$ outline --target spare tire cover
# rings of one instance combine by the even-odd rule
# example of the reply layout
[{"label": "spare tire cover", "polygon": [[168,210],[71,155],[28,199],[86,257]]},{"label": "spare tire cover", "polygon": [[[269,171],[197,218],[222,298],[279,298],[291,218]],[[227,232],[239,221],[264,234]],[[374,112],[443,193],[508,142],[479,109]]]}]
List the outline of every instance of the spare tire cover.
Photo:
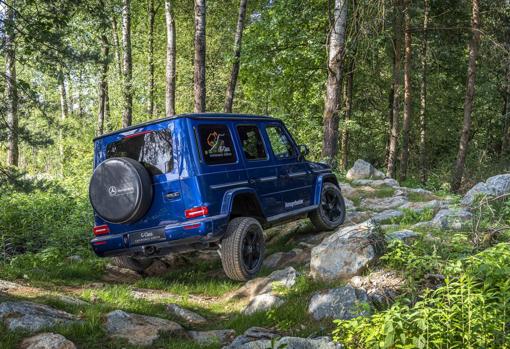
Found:
[{"label": "spare tire cover", "polygon": [[99,216],[106,221],[112,223],[133,223],[140,219],[147,211],[150,207],[152,202],[153,192],[151,178],[148,172],[142,164],[130,158],[119,157],[107,159],[96,167],[91,179],[89,189],[89,195],[91,204]]}]

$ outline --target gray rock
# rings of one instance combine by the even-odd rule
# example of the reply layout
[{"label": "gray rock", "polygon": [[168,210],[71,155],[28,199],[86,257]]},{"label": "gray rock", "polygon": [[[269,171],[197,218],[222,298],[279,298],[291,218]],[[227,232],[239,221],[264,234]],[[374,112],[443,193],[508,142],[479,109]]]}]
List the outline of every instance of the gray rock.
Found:
[{"label": "gray rock", "polygon": [[328,337],[311,338],[289,337],[282,337],[274,343],[274,347],[271,341],[266,339],[262,340],[258,340],[235,346],[231,345],[222,349],[262,349],[275,348],[298,349],[341,349],[344,347],[342,345],[334,342]]},{"label": "gray rock", "polygon": [[478,196],[483,195],[493,197],[505,194],[510,192],[510,174],[502,174],[496,176],[490,177],[485,183],[481,182],[477,184],[466,193],[461,202],[462,206],[472,206]]},{"label": "gray rock", "polygon": [[250,342],[266,340],[271,341],[272,339],[279,338],[280,335],[271,330],[265,328],[257,327],[252,327],[245,331],[243,335],[236,337],[230,345],[223,348],[231,349],[240,348],[244,345]]},{"label": "gray rock", "polygon": [[266,311],[272,308],[277,307],[283,304],[285,302],[281,298],[269,293],[265,293],[267,294],[262,294],[257,296],[253,298],[243,311],[244,315],[250,315],[259,312]]},{"label": "gray rock", "polygon": [[356,210],[356,208],[353,202],[349,199],[345,197],[344,196],[344,200],[346,211],[349,211]]},{"label": "gray rock", "polygon": [[392,178],[387,178],[385,179],[377,179],[373,180],[367,179],[359,179],[352,181],[352,184],[356,186],[368,186],[374,188],[378,188],[386,186],[391,187],[399,187],[399,182]]},{"label": "gray rock", "polygon": [[183,308],[178,305],[174,303],[169,303],[166,308],[173,315],[185,321],[189,324],[203,324],[207,322],[205,318],[198,314],[194,312],[187,309]]},{"label": "gray rock", "polygon": [[8,302],[0,303],[0,319],[6,326],[10,330],[25,330],[31,332],[35,332],[43,328],[47,328],[59,325],[62,325],[81,322],[76,316],[75,316],[66,312],[44,305],[25,301],[21,302]]},{"label": "gray rock", "polygon": [[420,188],[397,187],[395,187],[395,188],[395,189],[405,195],[414,194],[418,194],[416,195],[420,196],[423,201],[428,201],[432,200],[437,199],[437,196],[432,192],[428,190]]},{"label": "gray rock", "polygon": [[455,209],[444,209],[439,211],[436,215],[431,222],[431,226],[437,228],[445,230],[451,229],[454,230],[464,230],[469,228],[472,224],[472,219],[473,215],[468,211],[464,209],[457,208]]},{"label": "gray rock", "polygon": [[426,210],[431,210],[435,213],[442,208],[445,208],[445,204],[443,202],[436,200],[430,200],[432,201],[416,202],[409,202],[399,207],[401,208],[398,209],[405,210],[409,210],[417,213],[421,213]]},{"label": "gray rock", "polygon": [[342,193],[342,197],[351,199],[357,197],[359,192],[357,188],[353,188],[350,184],[340,182],[339,185]]},{"label": "gray rock", "polygon": [[77,298],[66,295],[58,295],[57,298],[60,301],[69,305],[82,306],[89,305],[91,304],[87,302]]},{"label": "gray rock", "polygon": [[350,319],[368,314],[363,304],[368,302],[368,298],[367,294],[364,290],[355,288],[349,285],[347,286],[331,289],[323,293],[318,293],[314,294],[310,301],[308,309],[308,313],[312,315],[315,320],[321,320],[327,318],[347,320]]},{"label": "gray rock", "polygon": [[20,345],[19,349],[76,349],[75,344],[67,339],[63,336],[59,334],[51,333],[42,333],[35,336],[28,338],[24,339]]},{"label": "gray rock", "polygon": [[159,259],[154,259],[154,260],[150,265],[150,266],[146,268],[143,272],[145,275],[150,276],[158,276],[163,275],[169,271],[169,266],[161,260]]},{"label": "gray rock", "polygon": [[123,268],[110,264],[108,264],[105,269],[106,273],[102,276],[102,280],[107,282],[126,283],[131,283],[142,279],[142,276],[138,273],[134,271],[129,269]]},{"label": "gray rock", "polygon": [[359,211],[355,210],[353,211],[347,211],[346,214],[346,223],[357,224],[358,224],[365,221],[371,217],[370,213],[366,211]]},{"label": "gray rock", "polygon": [[408,242],[413,239],[420,236],[420,234],[411,230],[401,230],[399,231],[398,231],[387,233],[385,237],[386,241],[397,240],[403,241],[404,242]]},{"label": "gray rock", "polygon": [[398,218],[404,215],[403,211],[398,210],[394,210],[390,209],[391,210],[386,210],[378,213],[374,215],[370,220],[377,224],[381,223],[385,223],[389,222],[394,219]]},{"label": "gray rock", "polygon": [[360,207],[364,209],[379,212],[384,211],[390,209],[394,209],[402,206],[408,202],[406,198],[402,196],[393,196],[395,197],[379,198],[366,198],[361,201]]},{"label": "gray rock", "polygon": [[311,253],[310,272],[311,276],[316,279],[328,280],[332,280],[344,278],[349,278],[361,272],[370,262],[376,258],[377,244],[380,239],[378,231],[376,227],[372,222],[368,221],[357,225],[339,229],[339,230],[330,236],[324,239],[322,243],[312,249]]},{"label": "gray rock", "polygon": [[145,346],[151,345],[154,341],[158,339],[162,333],[171,333],[180,336],[185,336],[186,334],[183,328],[177,323],[164,319],[142,315],[129,313],[119,310],[115,310],[106,315],[105,329],[110,337],[125,339],[132,345]]},{"label": "gray rock", "polygon": [[363,179],[384,179],[385,177],[384,173],[376,169],[369,163],[361,159],[357,159],[352,168],[346,173],[346,178],[350,180]]},{"label": "gray rock", "polygon": [[219,344],[224,345],[228,344],[232,342],[235,336],[235,331],[230,329],[224,330],[199,331],[187,331],[192,340],[198,344],[206,346],[206,345],[210,345]]},{"label": "gray rock", "polygon": [[390,305],[401,292],[401,290],[405,285],[405,279],[394,271],[386,271],[383,270],[379,271],[375,271],[366,276],[354,276],[349,282],[353,287],[365,290],[371,303],[377,306],[383,307],[384,306]]}]

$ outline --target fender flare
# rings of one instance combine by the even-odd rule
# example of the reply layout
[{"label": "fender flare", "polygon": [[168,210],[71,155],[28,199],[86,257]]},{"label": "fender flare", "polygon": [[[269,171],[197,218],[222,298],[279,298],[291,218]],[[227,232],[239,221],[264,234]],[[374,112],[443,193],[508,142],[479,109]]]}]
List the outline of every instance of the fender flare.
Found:
[{"label": "fender flare", "polygon": [[313,204],[316,205],[320,205],[321,193],[324,182],[332,182],[340,188],[338,181],[334,173],[327,173],[318,176],[315,185]]},{"label": "fender flare", "polygon": [[229,218],[232,211],[232,206],[235,199],[237,195],[244,194],[249,194],[254,196],[262,214],[264,219],[266,218],[264,211],[260,203],[260,200],[257,193],[255,189],[250,187],[243,187],[237,188],[227,190],[224,194],[222,202],[220,214],[225,216]]}]

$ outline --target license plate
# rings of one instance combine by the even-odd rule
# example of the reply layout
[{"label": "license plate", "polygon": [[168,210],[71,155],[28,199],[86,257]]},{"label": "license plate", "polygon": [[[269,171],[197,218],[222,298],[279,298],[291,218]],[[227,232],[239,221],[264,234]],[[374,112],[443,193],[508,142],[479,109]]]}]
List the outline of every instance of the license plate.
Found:
[{"label": "license plate", "polygon": [[166,240],[166,237],[164,231],[143,231],[141,232],[135,232],[130,234],[129,237],[130,244],[133,245],[149,243],[161,241]]}]

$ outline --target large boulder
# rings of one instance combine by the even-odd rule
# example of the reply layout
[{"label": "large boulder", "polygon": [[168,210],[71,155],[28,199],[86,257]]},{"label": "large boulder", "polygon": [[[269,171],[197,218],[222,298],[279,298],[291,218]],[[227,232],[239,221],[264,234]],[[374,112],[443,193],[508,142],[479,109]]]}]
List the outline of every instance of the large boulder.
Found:
[{"label": "large boulder", "polygon": [[75,344],[67,339],[63,336],[59,334],[51,333],[42,333],[32,337],[24,339],[20,345],[19,349],[76,349]]},{"label": "large boulder", "polygon": [[79,318],[69,313],[44,305],[31,302],[5,302],[0,304],[0,321],[2,321],[9,330],[23,330],[31,332],[35,332],[41,329],[62,325],[80,322]]},{"label": "large boulder", "polygon": [[392,196],[394,197],[378,198],[367,198],[362,200],[360,206],[363,209],[378,212],[384,211],[390,209],[394,209],[399,207],[407,203],[407,199],[403,196]]},{"label": "large boulder", "polygon": [[108,264],[105,268],[105,273],[102,277],[102,281],[117,283],[133,283],[143,278],[141,275],[135,271],[126,268],[122,268],[112,264]]},{"label": "large boulder", "polygon": [[327,280],[332,280],[345,278],[349,278],[361,272],[371,261],[375,259],[381,239],[379,231],[376,226],[370,220],[360,224],[340,229],[322,241],[322,243],[312,249],[310,266],[311,270],[311,276],[316,279]]},{"label": "large boulder", "polygon": [[267,340],[270,341],[280,337],[280,335],[271,330],[265,328],[259,327],[251,327],[244,332],[243,335],[236,337],[230,345],[223,349],[231,349],[242,348],[246,344],[251,342]]},{"label": "large boulder", "polygon": [[462,205],[467,206],[472,206],[474,203],[477,197],[483,195],[491,197],[499,196],[505,194],[510,193],[510,174],[503,174],[491,177],[485,182],[481,182],[477,184],[466,193],[461,202]]},{"label": "large boulder", "polygon": [[164,319],[142,315],[129,313],[119,310],[115,310],[106,315],[105,329],[110,337],[125,339],[131,344],[137,346],[146,346],[150,345],[164,333],[169,333],[181,336],[187,336],[183,328],[177,323]]},{"label": "large boulder", "polygon": [[309,251],[304,250],[299,248],[294,248],[293,250],[285,252],[277,252],[267,257],[266,258],[263,263],[263,266],[272,269],[280,268],[285,267],[289,265],[296,265],[303,264],[309,261]]},{"label": "large boulder", "polygon": [[371,217],[371,221],[374,223],[378,224],[383,223],[388,223],[403,216],[404,214],[401,210],[389,209],[378,213]]},{"label": "large boulder", "polygon": [[290,288],[296,283],[298,274],[296,270],[292,267],[288,267],[284,269],[275,271],[268,276],[254,279],[247,282],[244,286],[227,296],[227,299],[233,299],[246,298],[250,301],[259,295],[266,294],[273,292],[273,286],[277,285],[281,287]]},{"label": "large boulder", "polygon": [[430,201],[412,202],[408,202],[405,204],[399,207],[399,209],[412,211],[419,214],[425,211],[426,210],[431,210],[435,213],[442,208],[446,208],[447,204],[441,201],[437,200],[432,200]]},{"label": "large boulder", "polygon": [[283,337],[275,341],[267,339],[253,341],[238,345],[231,345],[222,349],[259,349],[276,348],[299,349],[343,349],[342,345],[334,342],[328,337],[311,338],[289,337]]},{"label": "large boulder", "polygon": [[453,208],[451,209],[444,209],[440,210],[429,224],[429,226],[440,229],[447,230],[464,230],[469,228],[472,224],[472,220],[473,216],[470,212],[465,209],[457,208]]},{"label": "large boulder", "polygon": [[390,187],[399,187],[399,182],[394,179],[390,178],[386,178],[384,179],[377,179],[373,180],[369,179],[357,179],[352,181],[352,184],[356,186],[368,186],[374,188],[380,188],[385,186]]},{"label": "large boulder", "polygon": [[277,296],[270,293],[260,294],[253,298],[243,311],[244,315],[251,315],[257,312],[261,312],[269,310],[269,309],[277,307],[283,304],[285,302]]},{"label": "large boulder", "polygon": [[346,320],[365,315],[368,313],[363,304],[369,303],[367,294],[364,290],[354,288],[349,285],[346,286],[332,289],[322,292],[314,294],[309,303],[308,312],[316,320],[321,320],[326,318]]},{"label": "large boulder", "polygon": [[364,276],[354,276],[349,282],[349,284],[356,288],[365,290],[371,303],[377,307],[382,308],[391,304],[400,293],[402,289],[406,284],[405,279],[396,272],[392,271],[379,270],[372,272],[368,275]]},{"label": "large boulder", "polygon": [[361,159],[357,159],[352,168],[346,173],[346,178],[350,180],[363,179],[385,179],[385,174],[378,170],[371,164]]}]

